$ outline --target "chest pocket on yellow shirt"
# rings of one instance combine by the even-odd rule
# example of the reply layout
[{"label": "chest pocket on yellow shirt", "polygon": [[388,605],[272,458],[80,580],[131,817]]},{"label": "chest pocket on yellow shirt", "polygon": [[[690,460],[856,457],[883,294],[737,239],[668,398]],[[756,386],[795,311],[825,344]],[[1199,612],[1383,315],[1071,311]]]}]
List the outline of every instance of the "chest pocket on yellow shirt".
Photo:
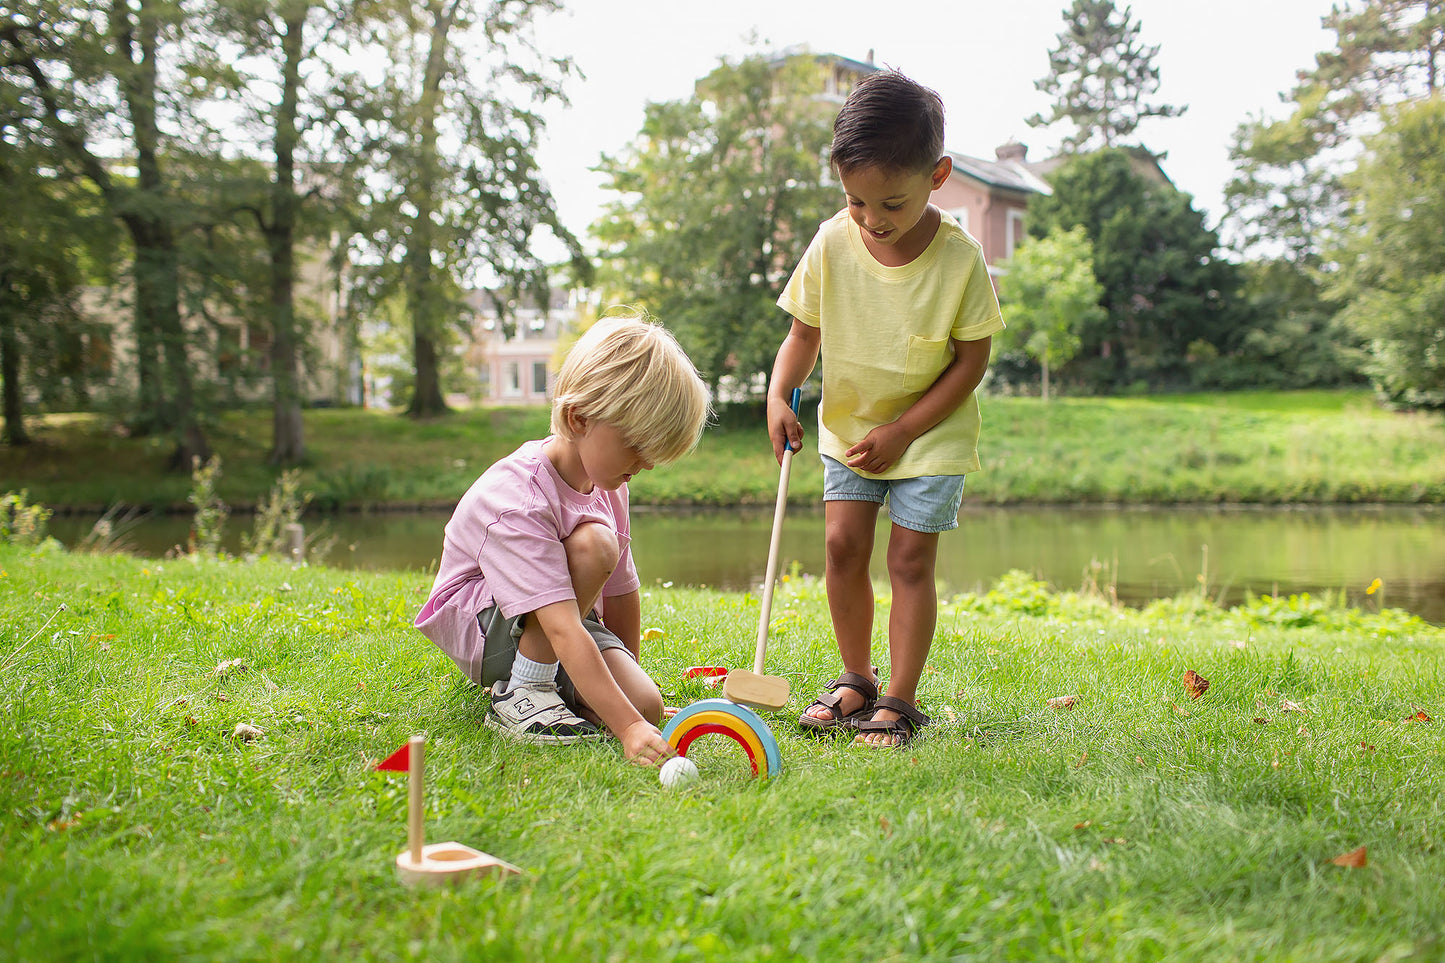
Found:
[{"label": "chest pocket on yellow shirt", "polygon": [[903,387],[905,391],[922,391],[928,388],[937,378],[947,364],[949,344],[949,339],[934,340],[911,335],[909,339],[905,367]]}]

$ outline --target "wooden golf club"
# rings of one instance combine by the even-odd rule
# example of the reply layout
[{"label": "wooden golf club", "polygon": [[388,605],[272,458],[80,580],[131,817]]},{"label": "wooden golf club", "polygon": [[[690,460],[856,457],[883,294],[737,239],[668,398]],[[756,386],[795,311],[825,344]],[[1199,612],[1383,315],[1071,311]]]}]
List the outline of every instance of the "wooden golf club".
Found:
[{"label": "wooden golf club", "polygon": [[[753,671],[737,670],[729,673],[723,687],[723,696],[734,703],[768,709],[780,709],[787,703],[790,693],[790,683],[785,677],[764,675],[763,671],[773,595],[777,574],[781,534],[793,452],[791,445],[785,444],[781,465],[780,478],[774,514],[765,581],[763,591]],[[797,414],[800,401],[800,389],[794,388],[791,399],[791,409]]]}]

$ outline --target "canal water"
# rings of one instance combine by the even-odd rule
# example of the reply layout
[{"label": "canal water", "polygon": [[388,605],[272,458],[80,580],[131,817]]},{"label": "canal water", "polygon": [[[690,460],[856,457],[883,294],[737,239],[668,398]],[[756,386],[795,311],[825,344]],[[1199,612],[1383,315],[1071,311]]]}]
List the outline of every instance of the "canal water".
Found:
[{"label": "canal water", "polygon": [[[1064,591],[1095,585],[1133,606],[1201,587],[1225,605],[1240,602],[1245,595],[1343,592],[1350,603],[1401,607],[1437,624],[1445,624],[1445,508],[977,508],[965,506],[958,529],[941,537],[938,576],[944,594],[985,591],[1006,571],[1020,568]],[[753,589],[765,575],[772,509],[688,511],[639,509],[633,513],[634,555],[643,583],[668,582],[733,590]],[[335,538],[325,564],[348,568],[434,572],[446,513],[376,513],[306,518],[309,533]],[[803,573],[823,574],[823,519],[820,509],[789,509],[781,547],[783,571],[795,561]],[[157,558],[186,540],[189,518],[175,516],[143,518],[122,536],[130,551]],[[90,529],[94,519],[56,517],[48,529],[67,546],[74,546]],[[225,549],[236,554],[253,520],[237,515],[227,522]],[[881,518],[873,562],[876,579],[885,580],[884,554],[889,526]],[[1366,590],[1376,578],[1381,587],[1367,600]]]}]

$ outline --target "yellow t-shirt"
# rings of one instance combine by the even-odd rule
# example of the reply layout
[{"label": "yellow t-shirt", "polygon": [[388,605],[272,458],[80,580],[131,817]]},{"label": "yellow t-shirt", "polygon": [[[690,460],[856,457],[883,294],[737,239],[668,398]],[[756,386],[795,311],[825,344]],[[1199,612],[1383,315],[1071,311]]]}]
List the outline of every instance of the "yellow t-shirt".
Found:
[{"label": "yellow t-shirt", "polygon": [[[866,249],[860,230],[844,210],[823,223],[776,303],[796,319],[820,329],[823,387],[819,418],[819,452],[846,463],[846,450],[879,425],[894,421],[923,395],[955,358],[953,342],[986,338],[1005,327],[979,243],[945,212],[932,243],[916,259],[900,268],[881,265]],[[902,478],[979,471],[977,444],[981,424],[978,402],[972,394],[953,413],[912,443],[896,464],[874,478]]]}]

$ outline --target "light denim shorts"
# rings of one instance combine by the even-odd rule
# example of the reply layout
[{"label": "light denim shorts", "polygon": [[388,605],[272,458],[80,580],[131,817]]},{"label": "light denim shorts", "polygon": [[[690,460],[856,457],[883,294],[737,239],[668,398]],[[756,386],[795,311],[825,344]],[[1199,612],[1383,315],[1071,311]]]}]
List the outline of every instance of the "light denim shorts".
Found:
[{"label": "light denim shorts", "polygon": [[891,521],[901,527],[923,533],[940,533],[956,529],[966,475],[937,475],[895,479],[877,479],[859,475],[841,462],[826,455],[821,455],[825,473],[824,501],[867,501],[882,505],[887,499]]}]

